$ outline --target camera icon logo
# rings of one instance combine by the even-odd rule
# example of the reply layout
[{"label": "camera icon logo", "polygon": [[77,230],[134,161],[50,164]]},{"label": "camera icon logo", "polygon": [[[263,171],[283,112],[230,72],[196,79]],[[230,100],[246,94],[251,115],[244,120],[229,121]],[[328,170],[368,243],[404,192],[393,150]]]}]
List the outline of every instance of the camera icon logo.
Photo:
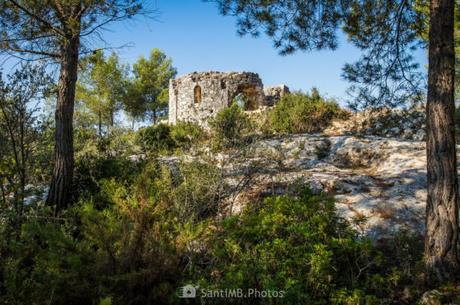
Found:
[{"label": "camera icon logo", "polygon": [[178,292],[178,297],[181,298],[195,298],[196,296],[196,287],[192,285],[189,284],[182,287],[179,287]]}]

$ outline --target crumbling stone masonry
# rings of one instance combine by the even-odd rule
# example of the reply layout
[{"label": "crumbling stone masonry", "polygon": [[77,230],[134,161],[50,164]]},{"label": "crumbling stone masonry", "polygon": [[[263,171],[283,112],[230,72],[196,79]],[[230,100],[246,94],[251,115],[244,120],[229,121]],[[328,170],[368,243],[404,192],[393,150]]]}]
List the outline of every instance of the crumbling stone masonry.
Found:
[{"label": "crumbling stone masonry", "polygon": [[261,80],[257,73],[247,72],[231,72],[227,73],[210,71],[212,72],[196,72],[188,74],[170,81],[169,88],[169,123],[174,124],[178,121],[188,121],[195,122],[206,127],[208,120],[214,116],[218,111],[229,106],[235,100],[244,110],[249,111],[258,109],[262,106],[271,106],[285,93],[290,91],[286,86],[273,87],[264,94],[264,88]]},{"label": "crumbling stone masonry", "polygon": [[279,85],[277,86],[272,86],[264,87],[265,101],[265,102],[268,106],[272,106],[284,96],[290,92],[289,88],[285,85]]}]

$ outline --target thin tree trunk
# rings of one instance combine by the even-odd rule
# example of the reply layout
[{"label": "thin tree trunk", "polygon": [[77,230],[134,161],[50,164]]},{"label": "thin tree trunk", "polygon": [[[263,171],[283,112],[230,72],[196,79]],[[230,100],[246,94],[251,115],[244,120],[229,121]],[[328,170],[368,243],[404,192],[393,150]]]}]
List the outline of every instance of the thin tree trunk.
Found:
[{"label": "thin tree trunk", "polygon": [[0,188],[2,196],[2,204],[6,204],[7,200],[6,202],[6,193],[4,183],[4,177],[0,177]]},{"label": "thin tree trunk", "polygon": [[110,127],[113,128],[114,124],[114,113],[112,110],[110,113]]},{"label": "thin tree trunk", "polygon": [[58,86],[58,93],[56,110],[55,115],[56,126],[55,135],[55,155],[53,175],[51,182],[47,200],[47,203],[54,206],[56,213],[61,209],[69,205],[72,200],[72,188],[74,164],[73,135],[73,115],[78,62],[79,40],[79,35],[74,35],[69,41],[62,51],[60,76]]},{"label": "thin tree trunk", "polygon": [[21,196],[20,194],[19,208],[17,218],[18,216],[18,228],[20,229],[22,225],[22,221],[25,201],[25,191],[27,180],[27,166],[26,147],[27,143],[25,141],[25,128],[26,120],[25,118],[27,109],[21,108],[21,114],[19,124],[19,133],[20,139],[19,137],[20,151],[20,164],[19,168],[20,176],[20,190]]},{"label": "thin tree trunk", "polygon": [[98,112],[98,127],[99,137],[102,137],[102,114],[100,110]]},{"label": "thin tree trunk", "polygon": [[455,279],[459,268],[459,259],[457,250],[458,242],[458,215],[459,201],[455,136],[454,131],[454,98],[455,58],[453,38],[454,14],[454,0],[430,0],[429,63],[428,91],[427,112],[427,174],[428,192],[426,212],[425,262],[431,281],[442,282]]}]

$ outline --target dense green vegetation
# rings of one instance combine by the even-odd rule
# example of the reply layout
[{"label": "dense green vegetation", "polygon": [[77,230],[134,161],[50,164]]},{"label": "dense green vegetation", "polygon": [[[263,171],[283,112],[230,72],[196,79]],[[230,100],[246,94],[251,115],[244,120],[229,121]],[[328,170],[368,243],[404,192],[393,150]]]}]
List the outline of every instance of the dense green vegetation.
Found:
[{"label": "dense green vegetation", "polygon": [[183,150],[187,151],[192,148],[193,144],[195,144],[206,139],[207,134],[199,125],[188,122],[180,122],[173,126],[162,124],[146,127],[139,130],[137,138],[137,141],[145,153],[170,153],[176,150]]},{"label": "dense green vegetation", "polygon": [[[210,289],[222,287],[250,289],[254,288],[260,291],[284,291],[282,299],[272,298],[252,301],[252,304],[380,304],[391,303],[391,299],[401,286],[413,282],[414,271],[410,270],[419,258],[420,243],[416,244],[418,248],[408,249],[416,239],[406,238],[399,246],[404,246],[397,255],[406,256],[408,269],[404,269],[395,262],[385,257],[381,251],[368,240],[360,237],[344,220],[336,216],[333,200],[322,195],[313,195],[307,190],[299,190],[295,196],[268,197],[262,202],[249,205],[243,215],[229,217],[221,222],[209,238],[206,256],[213,263],[202,268],[194,265],[193,274],[198,277],[200,286]],[[200,256],[197,261],[204,260]]]},{"label": "dense green vegetation", "polygon": [[244,142],[244,137],[251,131],[251,123],[249,118],[241,109],[235,101],[231,106],[220,111],[216,115],[209,123],[215,138],[216,145],[219,147],[226,147],[237,146]]},{"label": "dense green vegetation", "polygon": [[347,113],[339,107],[337,102],[331,99],[324,99],[314,87],[311,94],[295,93],[284,96],[269,114],[269,125],[275,132],[288,133],[311,133],[318,132],[330,125],[333,119],[343,118],[347,118]]},{"label": "dense green vegetation", "polygon": [[[418,239],[402,235],[384,249],[393,255],[388,256],[357,233],[342,219],[336,215],[333,200],[323,195],[313,195],[307,190],[300,189],[294,195],[267,198],[263,201],[251,203],[241,216],[234,216],[219,220],[215,218],[219,196],[223,195],[224,187],[218,169],[199,163],[184,163],[179,166],[179,175],[175,177],[173,168],[151,161],[141,164],[118,164],[114,175],[112,156],[104,160],[112,164],[110,168],[101,167],[96,189],[81,196],[77,204],[56,220],[38,202],[27,207],[24,222],[18,233],[5,223],[1,227],[1,304],[30,304],[31,299],[37,304],[178,304],[176,288],[188,283],[199,283],[202,288],[233,288],[283,291],[283,298],[255,299],[251,303],[270,304],[388,304],[399,297],[400,290],[409,288],[413,298],[419,293],[416,287],[412,288],[418,271],[417,266],[421,255]],[[241,303],[238,299],[226,300],[221,303]]]}]

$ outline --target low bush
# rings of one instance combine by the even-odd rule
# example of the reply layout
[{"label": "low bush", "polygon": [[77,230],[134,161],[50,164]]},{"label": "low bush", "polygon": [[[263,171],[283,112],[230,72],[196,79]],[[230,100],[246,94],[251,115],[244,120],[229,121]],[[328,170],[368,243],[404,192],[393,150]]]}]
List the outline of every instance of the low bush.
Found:
[{"label": "low bush", "polygon": [[75,128],[75,134],[76,142],[75,149],[75,157],[78,158],[92,156],[98,157],[105,156],[112,156],[125,157],[139,153],[140,147],[136,144],[137,133],[132,130],[120,127],[114,127],[110,129],[111,130],[103,135],[98,135],[95,130],[87,128]]},{"label": "low bush", "polygon": [[[64,305],[93,304],[98,302],[99,290],[99,275],[95,270],[95,257],[88,243],[74,236],[78,235],[73,221],[62,221],[54,222],[51,213],[40,213],[40,215],[33,215],[22,225],[20,235],[11,239],[2,232],[2,238],[10,241],[0,249],[0,305],[47,304]],[[32,216],[41,216],[34,219]]]},{"label": "low bush", "polygon": [[196,222],[216,215],[218,211],[218,205],[225,193],[225,184],[223,178],[222,171],[217,167],[204,163],[192,162],[194,163],[187,163],[183,162],[178,169],[179,175],[175,187],[172,191],[173,199],[176,211],[180,219],[187,219],[191,221]]},{"label": "low bush", "polygon": [[97,274],[101,274],[101,288],[99,298],[110,300],[114,305],[171,304],[177,300],[176,291],[185,276],[183,270],[188,262],[190,247],[199,231],[206,227],[206,219],[215,215],[219,181],[214,178],[218,176],[217,169],[198,163],[180,164],[177,171],[170,166],[150,163],[131,185],[125,185],[112,179],[103,182],[103,192],[110,197],[111,205],[103,209],[97,209],[97,202],[91,201],[83,203],[80,214],[82,240],[92,248],[96,262],[94,267]]},{"label": "low bush", "polygon": [[146,127],[139,131],[139,141],[143,147],[145,151],[159,152],[164,151],[169,151],[175,148],[176,144],[171,136],[171,126],[164,124],[160,124],[152,126]]},{"label": "low bush", "polygon": [[249,117],[241,110],[237,103],[234,102],[230,107],[222,109],[209,123],[217,146],[220,147],[233,147],[244,143],[244,138],[251,129],[251,125]]},{"label": "low bush", "polygon": [[171,137],[176,144],[176,146],[181,148],[188,149],[198,142],[202,141],[206,139],[206,132],[199,125],[195,123],[179,121],[171,127],[171,134],[170,132]]},{"label": "low bush", "polygon": [[144,152],[161,153],[170,153],[177,149],[190,149],[195,144],[205,139],[205,132],[199,125],[189,122],[179,122],[175,125],[159,124],[157,125],[146,127],[140,130],[138,134],[138,142],[143,148]]},{"label": "low bush", "polygon": [[310,133],[319,132],[331,124],[332,120],[336,118],[345,118],[346,112],[340,108],[336,101],[332,100],[328,100],[320,96],[315,89],[312,94],[305,94],[300,92],[284,95],[281,99],[269,113],[269,121],[270,129],[279,133]]},{"label": "low bush", "polygon": [[[397,290],[401,289],[401,281],[405,266],[400,266],[385,258],[369,240],[362,238],[342,219],[337,216],[333,200],[322,195],[313,195],[306,189],[297,196],[268,197],[262,204],[251,204],[242,215],[229,217],[223,220],[208,236],[205,255],[197,256],[197,260],[189,269],[195,284],[206,290],[233,289],[241,288],[245,293],[251,290],[277,292],[278,297],[266,298],[250,298],[251,304],[350,304],[354,305],[367,304],[393,304],[398,295]],[[219,300],[213,299],[213,304],[250,304],[242,299],[232,298]]]},{"label": "low bush", "polygon": [[170,166],[151,163],[129,181],[106,177],[99,179],[97,195],[82,199],[57,219],[46,208],[37,214],[28,215],[19,236],[4,230],[5,226],[0,221],[0,305],[38,304],[92,304],[135,305],[172,304],[177,303],[176,291],[185,277],[184,270],[192,251],[190,247],[196,240],[197,234],[206,227],[207,220],[216,214],[216,201],[219,195],[220,183],[218,169],[198,163],[178,165],[179,174]]},{"label": "low bush", "polygon": [[105,187],[112,190],[112,205],[102,210],[95,209],[95,204],[90,202],[84,204],[81,210],[82,234],[93,250],[93,255],[96,259],[95,273],[101,274],[101,284],[102,288],[99,298],[109,300],[112,304],[129,304],[133,305],[154,304],[167,304],[173,295],[181,277],[180,272],[182,247],[177,239],[180,233],[180,226],[175,223],[167,194],[168,186],[161,187],[157,178],[145,174],[140,176],[137,182],[128,188],[113,181],[109,182]]},{"label": "low bush", "polygon": [[83,198],[93,198],[104,207],[108,199],[108,195],[103,191],[102,186],[105,180],[109,180],[113,179],[126,185],[132,184],[142,171],[145,164],[145,162],[139,162],[131,160],[127,158],[116,156],[111,156],[85,155],[77,158],[75,163],[74,186],[73,192],[76,197]]}]

